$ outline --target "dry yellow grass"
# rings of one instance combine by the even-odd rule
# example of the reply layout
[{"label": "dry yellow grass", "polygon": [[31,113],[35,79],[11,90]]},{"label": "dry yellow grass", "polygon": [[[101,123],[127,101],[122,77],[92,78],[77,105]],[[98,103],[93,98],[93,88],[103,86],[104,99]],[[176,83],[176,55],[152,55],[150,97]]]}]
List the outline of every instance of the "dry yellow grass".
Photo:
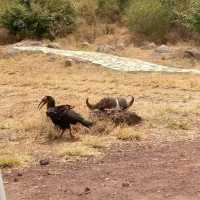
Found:
[{"label": "dry yellow grass", "polygon": [[102,149],[108,147],[110,143],[109,140],[113,141],[112,140],[112,139],[108,137],[96,136],[86,135],[88,136],[83,136],[81,139],[82,144],[83,144],[90,147],[98,149]]},{"label": "dry yellow grass", "polygon": [[94,148],[89,147],[84,145],[85,144],[79,143],[75,144],[73,144],[64,146],[60,148],[59,147],[58,153],[59,155],[67,157],[73,156],[74,157],[81,157],[90,156],[99,155],[100,153],[99,151]]},{"label": "dry yellow grass", "polygon": [[17,167],[21,165],[24,165],[32,159],[28,156],[16,154],[12,153],[13,154],[6,154],[0,155],[0,168],[13,167]]},{"label": "dry yellow grass", "polygon": [[[161,139],[171,137],[175,139],[179,138],[179,133],[185,133],[180,136],[186,138],[198,136],[199,125],[198,118],[200,110],[199,104],[200,94],[200,81],[199,76],[188,74],[130,73],[122,73],[87,64],[74,64],[70,67],[65,67],[65,59],[52,56],[46,56],[38,54],[29,55],[25,54],[21,54],[14,57],[0,59],[0,90],[1,98],[0,105],[1,109],[0,122],[0,127],[1,143],[7,145],[1,150],[2,155],[6,153],[8,149],[17,149],[23,155],[28,155],[33,156],[33,160],[39,155],[57,155],[58,149],[62,148],[61,144],[67,147],[66,154],[93,154],[101,152],[107,145],[111,140],[109,135],[112,131],[114,125],[106,122],[97,123],[93,129],[89,130],[78,125],[73,127],[73,132],[76,136],[82,134],[80,141],[74,142],[74,147],[68,144],[64,145],[70,138],[67,130],[62,139],[49,141],[48,137],[53,137],[59,133],[46,121],[45,110],[38,111],[37,106],[41,98],[45,95],[51,95],[55,97],[57,104],[67,103],[75,106],[75,111],[81,113],[85,118],[89,118],[89,112],[85,104],[86,97],[90,98],[91,102],[95,102],[104,96],[131,95],[135,96],[135,102],[130,110],[135,112],[143,118],[144,122],[140,127],[134,128],[119,128],[119,135],[114,137],[128,140],[133,138],[140,139],[145,139],[140,134],[146,133],[156,135]],[[91,134],[94,136],[85,136],[85,134]],[[104,135],[102,140],[101,135]],[[104,144],[104,137],[106,138]]]},{"label": "dry yellow grass", "polygon": [[143,139],[144,137],[144,132],[143,134],[142,130],[134,130],[134,128],[126,127],[117,127],[113,132],[112,134],[116,136],[118,138],[116,139],[127,141],[131,141],[135,140],[139,141]]}]

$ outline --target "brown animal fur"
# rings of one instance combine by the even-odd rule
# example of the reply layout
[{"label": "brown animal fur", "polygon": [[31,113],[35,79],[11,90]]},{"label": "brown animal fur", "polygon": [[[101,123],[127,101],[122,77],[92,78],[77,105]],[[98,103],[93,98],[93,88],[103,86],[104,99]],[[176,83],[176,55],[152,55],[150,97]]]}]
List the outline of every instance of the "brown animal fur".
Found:
[{"label": "brown animal fur", "polygon": [[[125,98],[119,97],[115,98],[111,97],[106,97],[100,100],[98,103],[94,104],[94,105],[89,103],[89,99],[87,97],[86,102],[86,104],[90,110],[98,110],[103,111],[111,109],[115,109],[124,110],[128,109],[134,102],[134,98],[135,97],[131,96],[132,98],[129,103]],[[118,104],[117,106],[117,102],[118,100]]]}]

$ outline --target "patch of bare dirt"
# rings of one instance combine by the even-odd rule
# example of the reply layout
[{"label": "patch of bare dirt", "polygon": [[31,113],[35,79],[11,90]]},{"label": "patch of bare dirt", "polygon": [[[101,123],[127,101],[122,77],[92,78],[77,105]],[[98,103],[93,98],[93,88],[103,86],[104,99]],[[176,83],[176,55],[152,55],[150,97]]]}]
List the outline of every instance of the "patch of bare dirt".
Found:
[{"label": "patch of bare dirt", "polygon": [[115,145],[111,150],[104,158],[100,159],[89,158],[84,160],[79,160],[72,162],[59,162],[55,160],[51,160],[49,165],[45,166],[38,165],[27,168],[22,171],[14,170],[10,173],[5,173],[4,176],[6,184],[6,189],[9,200],[36,200],[40,199],[45,200],[55,199],[64,200],[64,199],[77,200],[85,199],[92,200],[103,200],[107,199],[124,200],[130,200],[134,199],[141,200],[162,200],[166,199],[175,200],[196,200],[200,198],[200,191],[199,187],[200,181],[200,140],[192,141],[167,142],[158,144],[150,143],[125,143],[122,145]]}]

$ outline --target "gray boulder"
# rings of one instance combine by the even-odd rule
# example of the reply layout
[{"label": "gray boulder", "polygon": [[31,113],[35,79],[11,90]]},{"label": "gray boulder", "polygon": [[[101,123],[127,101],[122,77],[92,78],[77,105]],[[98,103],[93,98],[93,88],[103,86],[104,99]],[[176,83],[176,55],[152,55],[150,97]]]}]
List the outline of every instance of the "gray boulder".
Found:
[{"label": "gray boulder", "polygon": [[172,49],[166,45],[162,45],[158,47],[155,49],[155,52],[161,54],[168,53],[172,53]]},{"label": "gray boulder", "polygon": [[191,58],[195,59],[200,60],[200,49],[196,49],[194,48],[192,49],[188,49],[184,51],[184,58]]}]

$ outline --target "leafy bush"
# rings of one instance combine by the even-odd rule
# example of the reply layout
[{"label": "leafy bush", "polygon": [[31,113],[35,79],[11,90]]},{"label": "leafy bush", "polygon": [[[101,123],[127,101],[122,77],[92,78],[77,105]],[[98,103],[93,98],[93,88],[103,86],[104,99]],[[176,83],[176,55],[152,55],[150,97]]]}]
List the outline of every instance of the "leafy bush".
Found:
[{"label": "leafy bush", "polygon": [[171,4],[167,4],[161,0],[137,0],[131,3],[128,13],[128,21],[130,30],[136,32],[141,33],[145,35],[150,37],[151,39],[156,40],[158,37],[161,41],[165,36],[165,35],[169,30],[171,24],[173,20],[173,13],[171,9]]},{"label": "leafy bush", "polygon": [[[96,12],[98,17],[102,20],[109,23],[115,22],[121,19],[121,14],[120,9],[122,8],[124,4],[122,4],[122,0],[97,0],[97,8]],[[121,8],[120,7],[121,5]]]},{"label": "leafy bush", "polygon": [[70,0],[72,4],[76,10],[76,11],[79,16],[80,21],[82,22],[86,21],[88,25],[89,23],[90,25],[96,23],[96,12],[95,12],[97,8],[97,4],[95,0],[81,0],[77,1],[79,0],[73,1],[75,0]]},{"label": "leafy bush", "polygon": [[185,16],[186,22],[188,27],[194,31],[200,33],[200,1],[198,0],[193,0],[191,3],[191,7],[188,12],[188,15]]},{"label": "leafy bush", "polygon": [[56,36],[61,35],[72,32],[75,26],[75,18],[76,20],[75,12],[70,3],[66,0],[31,0],[27,1],[21,0],[17,0],[1,13],[0,22],[4,27],[9,29],[13,33],[19,35],[23,37],[31,36],[36,37],[47,37],[52,38]]}]

